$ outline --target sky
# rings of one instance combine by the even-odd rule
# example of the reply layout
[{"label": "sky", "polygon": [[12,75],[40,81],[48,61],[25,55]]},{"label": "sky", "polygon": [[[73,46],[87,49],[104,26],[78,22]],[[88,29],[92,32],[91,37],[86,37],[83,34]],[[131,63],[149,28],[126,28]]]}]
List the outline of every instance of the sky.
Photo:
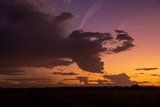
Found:
[{"label": "sky", "polygon": [[1,58],[0,67],[0,87],[40,87],[75,86],[129,86],[137,84],[144,86],[160,86],[160,47],[160,0],[80,0],[26,0],[22,1],[16,0],[1,0],[0,3],[1,7],[0,8],[0,60]]}]

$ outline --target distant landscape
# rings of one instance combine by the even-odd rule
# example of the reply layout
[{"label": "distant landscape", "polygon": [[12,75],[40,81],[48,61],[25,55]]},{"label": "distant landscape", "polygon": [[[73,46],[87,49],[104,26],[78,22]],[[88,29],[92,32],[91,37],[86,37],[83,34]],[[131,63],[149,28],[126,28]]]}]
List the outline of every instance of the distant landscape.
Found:
[{"label": "distant landscape", "polygon": [[160,88],[158,87],[140,87],[134,86],[132,87],[69,87],[49,88],[38,88],[18,89],[13,89],[9,88],[5,89],[1,88],[0,91],[0,103],[1,107],[108,107],[159,107],[160,105]]}]

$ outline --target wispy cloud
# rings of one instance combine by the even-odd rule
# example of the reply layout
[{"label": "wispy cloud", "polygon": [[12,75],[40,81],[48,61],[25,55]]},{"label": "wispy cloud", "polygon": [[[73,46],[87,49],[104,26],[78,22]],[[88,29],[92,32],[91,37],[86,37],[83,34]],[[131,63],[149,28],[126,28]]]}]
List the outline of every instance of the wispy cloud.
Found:
[{"label": "wispy cloud", "polygon": [[158,70],[158,68],[138,68],[133,70],[140,71],[149,71]]},{"label": "wispy cloud", "polygon": [[150,74],[150,76],[160,77],[160,74]]},{"label": "wispy cloud", "polygon": [[20,77],[16,78],[8,78],[2,81],[1,79],[0,83],[0,87],[25,87],[23,88],[28,87],[44,87],[49,86],[53,87],[54,81],[52,79],[46,78],[33,78],[25,77],[27,78],[23,77],[25,78]]},{"label": "wispy cloud", "polygon": [[54,72],[51,74],[55,75],[68,76],[79,75],[77,73],[71,72]]}]

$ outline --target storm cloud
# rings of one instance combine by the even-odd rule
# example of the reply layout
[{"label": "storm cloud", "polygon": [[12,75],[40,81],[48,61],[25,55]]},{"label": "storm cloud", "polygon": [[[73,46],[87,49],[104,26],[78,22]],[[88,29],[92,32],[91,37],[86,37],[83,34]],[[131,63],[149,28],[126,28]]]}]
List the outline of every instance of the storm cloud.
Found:
[{"label": "storm cloud", "polygon": [[50,68],[61,65],[63,66],[67,66],[73,63],[76,63],[80,69],[91,72],[102,72],[104,68],[103,69],[104,64],[101,59],[101,55],[104,54],[119,53],[117,52],[125,51],[131,49],[134,45],[132,44],[133,40],[127,33],[123,31],[119,32],[115,31],[116,34],[109,33],[91,32],[85,32],[81,30],[77,30],[72,32],[68,37],[65,37],[65,28],[74,17],[73,13],[60,13],[58,16],[54,15],[50,15],[45,12],[45,6],[41,0],[25,0],[21,1],[17,0],[1,0],[0,3],[0,60],[1,60],[0,64],[0,68],[6,69],[20,67],[45,67]]}]

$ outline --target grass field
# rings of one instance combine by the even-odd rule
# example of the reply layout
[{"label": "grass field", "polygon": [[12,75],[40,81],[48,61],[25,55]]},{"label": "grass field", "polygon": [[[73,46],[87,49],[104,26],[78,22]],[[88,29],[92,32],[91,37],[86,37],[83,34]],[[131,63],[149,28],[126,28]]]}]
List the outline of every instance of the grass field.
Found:
[{"label": "grass field", "polygon": [[160,88],[148,87],[66,87],[60,88],[40,88],[20,89],[0,89],[0,107],[160,107]]}]

